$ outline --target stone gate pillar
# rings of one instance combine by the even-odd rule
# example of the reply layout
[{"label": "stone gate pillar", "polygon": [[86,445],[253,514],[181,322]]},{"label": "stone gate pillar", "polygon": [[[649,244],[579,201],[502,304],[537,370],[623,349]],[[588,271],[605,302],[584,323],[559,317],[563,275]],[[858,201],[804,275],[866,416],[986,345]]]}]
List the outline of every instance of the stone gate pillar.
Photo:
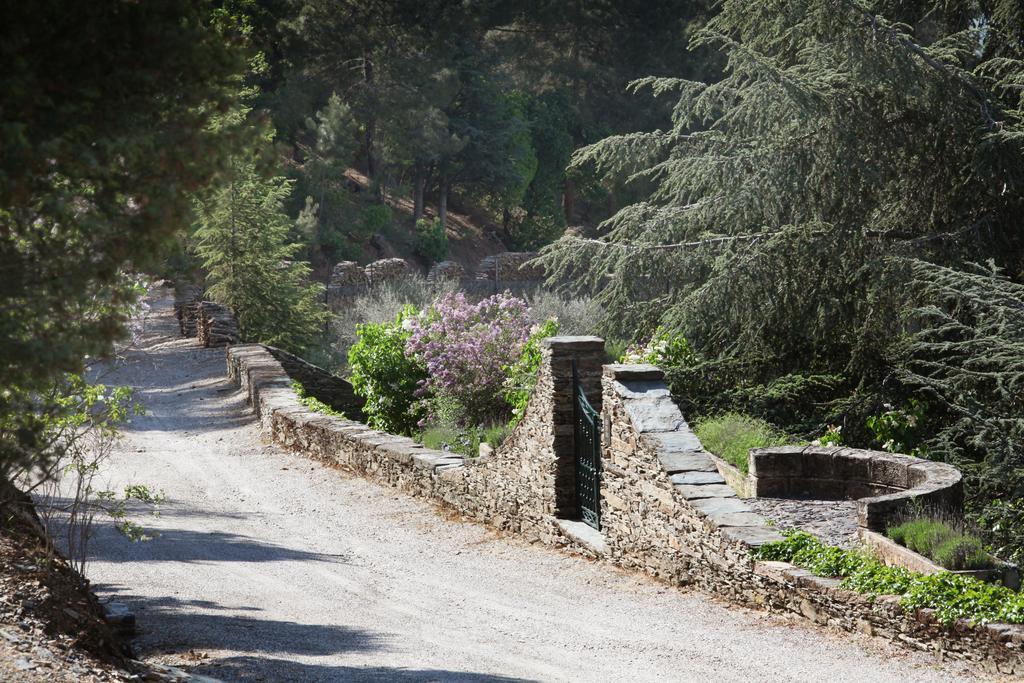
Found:
[{"label": "stone gate pillar", "polygon": [[542,343],[542,367],[538,379],[537,393],[551,397],[550,414],[550,427],[553,438],[553,495],[552,508],[556,517],[571,518],[576,516],[575,467],[573,436],[574,404],[572,364],[575,359],[578,379],[590,403],[597,411],[601,410],[601,389],[602,366],[605,361],[604,339],[592,336],[559,336],[545,339]]}]

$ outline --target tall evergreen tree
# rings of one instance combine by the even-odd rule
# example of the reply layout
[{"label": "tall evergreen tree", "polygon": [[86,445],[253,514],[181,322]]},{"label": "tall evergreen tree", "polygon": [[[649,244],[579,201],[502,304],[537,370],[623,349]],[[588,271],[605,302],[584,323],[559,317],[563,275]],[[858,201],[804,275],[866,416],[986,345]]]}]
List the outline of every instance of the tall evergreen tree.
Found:
[{"label": "tall evergreen tree", "polygon": [[173,0],[133,3],[108,0],[80,3],[45,0],[32,3],[4,3],[0,11],[0,192],[0,477],[11,462],[30,463],[39,456],[37,402],[66,372],[80,372],[86,357],[106,353],[121,333],[136,292],[122,276],[124,269],[155,266],[170,235],[188,219],[188,193],[205,185],[223,165],[232,139],[240,136],[239,129],[207,127],[213,113],[231,106],[237,97],[237,82],[246,65],[242,36],[229,18],[203,2]]},{"label": "tall evergreen tree", "polygon": [[307,354],[315,349],[323,336],[328,317],[324,302],[323,285],[308,282],[309,264],[293,260],[303,247],[287,240],[293,224],[284,210],[284,203],[292,191],[292,182],[280,176],[268,178],[261,176],[254,158],[235,158],[223,184],[196,200],[196,252],[201,259],[210,283],[209,294],[213,300],[230,308],[237,318],[242,336],[247,340],[274,345],[299,354]]}]

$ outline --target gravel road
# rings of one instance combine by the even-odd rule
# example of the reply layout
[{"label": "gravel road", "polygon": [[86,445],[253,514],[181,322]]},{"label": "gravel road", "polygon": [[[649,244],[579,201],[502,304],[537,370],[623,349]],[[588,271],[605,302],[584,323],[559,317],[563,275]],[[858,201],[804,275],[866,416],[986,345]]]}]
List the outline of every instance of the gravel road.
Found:
[{"label": "gravel road", "polygon": [[400,681],[708,681],[947,681],[965,675],[956,667],[938,668],[929,656],[908,653],[872,638],[831,632],[780,617],[726,605],[701,592],[667,588],[644,577],[497,534],[481,526],[448,519],[432,505],[284,452],[262,441],[244,397],[224,377],[224,350],[206,350],[178,337],[168,290],[155,290],[142,342],[106,373],[102,381],[133,386],[148,412],[133,422],[102,479],[113,487],[136,481],[162,489],[168,498],[159,517],[138,519],[159,536],[134,545],[100,521],[87,572],[102,598],[125,601],[137,612],[141,630],[135,644],[139,656],[226,680],[293,681],[395,680]]}]

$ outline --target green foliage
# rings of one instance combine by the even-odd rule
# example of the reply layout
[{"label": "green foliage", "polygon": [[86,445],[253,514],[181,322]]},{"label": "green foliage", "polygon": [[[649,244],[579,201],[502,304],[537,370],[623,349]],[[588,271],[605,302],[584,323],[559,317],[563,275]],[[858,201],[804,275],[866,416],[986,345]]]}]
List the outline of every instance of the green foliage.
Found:
[{"label": "green foliage", "polygon": [[237,318],[243,339],[277,346],[300,355],[307,354],[321,343],[329,316],[325,308],[323,285],[307,283],[310,272],[308,264],[292,260],[302,247],[287,241],[291,223],[282,205],[291,192],[291,182],[282,177],[263,178],[251,158],[236,157],[224,184],[196,198],[196,250],[208,274],[210,298],[229,308]]},{"label": "green foliage", "polygon": [[900,524],[887,528],[886,533],[891,539],[915,552],[925,556],[947,569],[954,570],[991,568],[992,561],[984,550],[982,540],[943,521],[926,518],[907,520]]},{"label": "green foliage", "polygon": [[394,221],[392,211],[389,206],[382,204],[374,204],[364,208],[362,215],[363,232],[368,235],[379,234],[387,235],[391,233]]},{"label": "green foliage", "polygon": [[1018,564],[1024,563],[1024,499],[1016,498],[1008,500],[995,499],[987,503],[973,518],[973,523],[983,531],[991,553],[1000,558]]},{"label": "green foliage", "polygon": [[0,311],[0,423],[20,422],[13,435],[0,426],[0,476],[17,460],[36,458],[35,402],[67,373],[81,373],[85,359],[110,353],[112,341],[124,335],[130,304],[138,296],[133,282],[121,274],[124,269],[158,269],[166,242],[186,223],[190,206],[188,193],[210,181],[223,166],[229,146],[245,134],[239,126],[210,130],[208,124],[217,111],[231,107],[238,97],[237,81],[245,70],[244,33],[210,4],[158,0],[147,4],[110,2],[68,3],[46,2],[5,4],[0,29],[0,62],[3,66],[3,114],[0,118]]},{"label": "green foliage", "polygon": [[626,363],[637,363],[671,367],[693,367],[697,362],[697,358],[686,339],[679,335],[673,334],[667,329],[659,326],[647,344],[641,347],[630,347],[623,355],[619,362]]},{"label": "green foliage", "polygon": [[897,453],[905,453],[918,457],[927,457],[927,447],[919,447],[915,445],[920,441],[923,420],[928,408],[927,402],[911,398],[905,408],[894,408],[890,405],[886,406],[887,410],[880,415],[867,417],[866,424],[877,442],[886,451]]},{"label": "green foliage", "polygon": [[841,431],[841,427],[836,425],[829,425],[824,434],[811,445],[828,446],[840,446],[843,442]]},{"label": "green foliage", "polygon": [[431,221],[420,219],[416,224],[415,251],[429,263],[436,263],[444,260],[448,257],[449,244],[445,228],[438,219]]},{"label": "green foliage", "polygon": [[414,307],[408,306],[390,323],[368,323],[357,326],[358,341],[348,350],[348,361],[351,372],[350,379],[355,393],[367,399],[364,410],[369,425],[375,429],[398,434],[413,434],[424,414],[424,407],[416,395],[421,382],[426,378],[426,370],[419,362],[405,353],[405,344],[411,332],[402,324],[419,313]]},{"label": "green foliage", "polygon": [[[928,400],[928,432],[913,434],[928,449],[929,457],[950,462],[964,470],[969,508],[979,513],[990,500],[1013,500],[1024,494],[1024,406],[1020,399],[1024,390],[1024,286],[1011,280],[992,264],[960,270],[914,261],[908,269],[922,305],[908,315],[908,323],[918,330],[892,353],[899,364],[898,377],[906,386]],[[1010,539],[1000,532],[993,539],[1001,544]],[[1018,546],[1008,554],[1021,556]]]},{"label": "green foliage", "polygon": [[297,395],[300,403],[307,408],[311,410],[322,414],[341,418],[345,418],[345,414],[335,409],[313,396],[307,395],[305,388],[299,381],[293,379],[291,386]]},{"label": "green foliage", "polygon": [[519,358],[515,363],[505,369],[506,377],[504,384],[504,398],[512,408],[513,415],[508,427],[514,428],[523,418],[537,381],[537,377],[542,359],[540,342],[545,338],[557,335],[559,331],[559,323],[550,319],[535,327],[526,342]]},{"label": "green foliage", "polygon": [[1009,623],[1024,623],[1024,596],[1001,585],[985,583],[976,579],[947,572],[924,575],[899,568],[885,566],[870,556],[824,545],[814,537],[802,531],[786,531],[784,540],[763,545],[752,553],[756,559],[790,562],[820,576],[843,578],[843,587],[872,595],[891,594],[900,596],[903,608],[932,608],[941,623],[951,624],[962,617],[976,623],[1000,622]]},{"label": "green foliage", "polygon": [[748,453],[749,449],[784,445],[792,443],[792,439],[782,431],[763,420],[738,413],[728,413],[714,417],[703,419],[696,423],[694,431],[704,448],[722,458],[745,473],[748,469]]}]

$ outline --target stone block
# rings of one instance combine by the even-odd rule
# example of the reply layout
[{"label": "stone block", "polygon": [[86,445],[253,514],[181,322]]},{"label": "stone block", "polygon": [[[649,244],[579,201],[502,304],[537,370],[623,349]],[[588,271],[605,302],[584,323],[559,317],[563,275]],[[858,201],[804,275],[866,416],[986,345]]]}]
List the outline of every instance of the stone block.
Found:
[{"label": "stone block", "polygon": [[739,512],[752,512],[751,508],[738,498],[732,497],[726,498],[712,498],[698,499],[690,501],[690,505],[701,512],[705,515],[710,515],[714,513]]},{"label": "stone block", "polygon": [[813,479],[793,479],[790,483],[790,495],[807,498],[815,498],[825,500],[841,500],[846,498],[846,482],[834,479]]},{"label": "stone block", "polygon": [[673,475],[669,478],[673,484],[682,485],[724,484],[726,483],[725,479],[717,472],[711,472],[693,471]]},{"label": "stone block", "polygon": [[790,479],[786,478],[764,478],[759,477],[751,479],[753,480],[754,497],[786,497],[790,495]]},{"label": "stone block", "polygon": [[679,485],[675,486],[676,490],[680,492],[687,500],[693,500],[705,498],[721,498],[736,497],[735,491],[729,486],[722,484],[708,484],[706,485]]},{"label": "stone block", "polygon": [[748,458],[750,476],[761,478],[787,478],[802,475],[802,456],[800,450],[793,451],[789,448],[761,448],[750,450]]},{"label": "stone block", "polygon": [[603,376],[622,382],[634,382],[638,381],[655,382],[664,382],[664,372],[656,366],[649,364],[612,364],[603,366]]},{"label": "stone block", "polygon": [[699,440],[688,427],[682,427],[678,430],[667,432],[658,432],[641,435],[641,442],[659,453],[675,453],[698,452],[704,450]]},{"label": "stone block", "polygon": [[760,515],[752,512],[715,512],[708,515],[708,519],[716,525],[722,527],[766,527],[767,523],[766,519]]},{"label": "stone block", "polygon": [[579,352],[604,352],[604,340],[596,336],[556,336],[543,339],[541,343],[542,348],[550,349],[553,355],[564,355]]},{"label": "stone block", "polygon": [[714,462],[705,453],[659,453],[658,458],[664,471],[670,474],[674,473],[692,471],[713,472],[717,472]]},{"label": "stone block", "polygon": [[766,543],[780,541],[784,540],[781,534],[773,528],[765,527],[720,527],[720,531],[723,537],[731,541],[738,542],[751,547],[758,547]]},{"label": "stone block", "polygon": [[650,432],[671,432],[683,428],[686,424],[680,412],[668,394],[649,398],[632,399],[625,401],[624,407],[636,431],[641,433]]},{"label": "stone block", "polygon": [[872,452],[869,457],[870,467],[871,472],[868,480],[873,483],[885,485],[901,489],[909,488],[908,466],[913,462],[896,455],[878,452]]},{"label": "stone block", "polygon": [[837,453],[834,458],[833,469],[834,478],[848,482],[865,482],[872,481],[871,466],[871,457],[862,451],[847,449]]}]

